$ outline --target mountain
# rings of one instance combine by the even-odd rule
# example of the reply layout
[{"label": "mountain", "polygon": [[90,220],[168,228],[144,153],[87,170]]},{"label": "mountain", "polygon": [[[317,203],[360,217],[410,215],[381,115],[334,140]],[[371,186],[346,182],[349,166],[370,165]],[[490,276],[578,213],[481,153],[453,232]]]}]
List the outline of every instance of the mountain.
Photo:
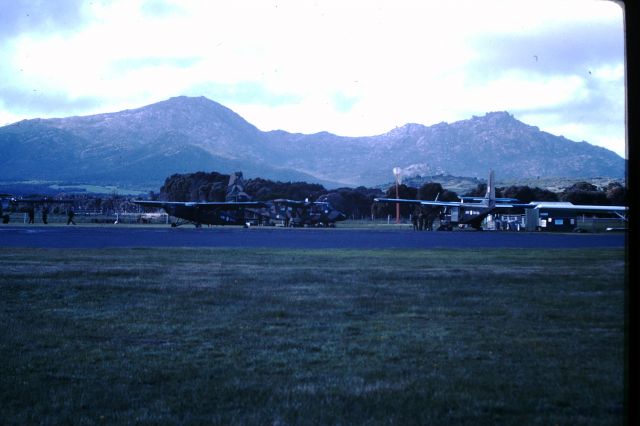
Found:
[{"label": "mountain", "polygon": [[[541,131],[536,127],[524,124],[506,112],[493,112],[480,117],[475,117],[450,124],[440,123],[429,127],[418,124],[408,124],[381,135],[369,137],[347,138],[324,133],[313,135],[293,135],[282,132],[272,132],[268,134],[281,149],[288,145],[293,160],[287,164],[314,175],[324,177],[328,175],[343,181],[376,183],[389,181],[394,166],[399,166],[409,175],[425,175],[448,174],[458,176],[485,177],[490,169],[494,169],[499,178],[551,176],[556,177],[584,177],[601,176],[624,177],[626,161],[612,151],[583,142],[578,143]],[[301,159],[305,158],[304,153],[315,158],[314,162],[304,164]]]},{"label": "mountain", "polygon": [[431,126],[408,124],[377,136],[345,137],[323,132],[309,135],[275,131],[263,132],[226,107],[205,98],[178,97],[140,108],[91,116],[25,120],[0,128],[0,181],[62,181],[92,184],[112,184],[157,188],[171,174],[202,170],[229,173],[240,169],[248,177],[262,177],[275,180],[318,182],[330,187],[345,185],[374,185],[389,181],[392,167],[402,167],[407,175],[430,175],[446,173],[459,176],[484,177],[492,168],[500,178],[549,176],[560,177],[625,176],[625,160],[611,151],[582,142],[577,143],[522,123],[506,112],[494,112],[449,124],[442,123]]},{"label": "mountain", "polygon": [[120,184],[159,187],[166,177],[174,173],[183,173],[201,170],[228,172],[243,170],[247,176],[267,176],[279,180],[318,181],[315,177],[279,165],[264,147],[264,133],[229,109],[205,98],[177,97],[138,109],[81,117],[26,120],[0,128],[0,152],[5,153],[0,160],[0,180],[9,181],[45,180],[52,181],[67,181],[97,184]]}]

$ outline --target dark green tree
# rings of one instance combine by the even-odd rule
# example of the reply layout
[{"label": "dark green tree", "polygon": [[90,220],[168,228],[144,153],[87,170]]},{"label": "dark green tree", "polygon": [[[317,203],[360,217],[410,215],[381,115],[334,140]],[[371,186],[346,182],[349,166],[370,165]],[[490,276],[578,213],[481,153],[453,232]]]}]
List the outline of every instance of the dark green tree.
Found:
[{"label": "dark green tree", "polygon": [[608,200],[611,205],[628,205],[627,191],[625,187],[621,184],[617,182],[612,182],[605,187],[606,195]]},{"label": "dark green tree", "polygon": [[574,204],[595,205],[609,205],[609,201],[607,195],[604,191],[599,191],[596,186],[585,182],[579,182],[566,189],[560,196],[560,201],[570,202]]},{"label": "dark green tree", "polygon": [[439,194],[445,192],[441,184],[436,182],[427,182],[421,186],[418,190],[417,195],[418,199],[423,200],[435,200],[437,196],[439,200]]},{"label": "dark green tree", "polygon": [[[384,198],[417,199],[417,189],[401,183],[398,187],[398,197],[396,197],[396,186],[394,185],[388,188],[384,195]],[[396,212],[396,204],[392,203],[376,203],[373,208],[373,214],[377,217],[395,216]],[[415,206],[410,204],[400,204],[400,214],[404,217],[408,217],[414,210]]]}]

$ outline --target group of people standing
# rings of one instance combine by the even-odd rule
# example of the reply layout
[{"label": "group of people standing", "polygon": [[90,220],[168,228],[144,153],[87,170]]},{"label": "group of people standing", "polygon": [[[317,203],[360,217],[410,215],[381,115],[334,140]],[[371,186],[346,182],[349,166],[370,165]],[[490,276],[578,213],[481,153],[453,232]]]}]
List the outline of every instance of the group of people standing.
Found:
[{"label": "group of people standing", "polygon": [[[29,218],[28,223],[30,224],[34,224],[35,222],[35,207],[31,206],[28,211],[28,216]],[[42,221],[44,224],[48,224],[48,214],[49,212],[48,207],[44,206],[42,209]]]},{"label": "group of people standing", "polygon": [[424,231],[422,230],[433,231],[434,216],[430,214],[424,212],[420,209],[412,215],[413,230]]},{"label": "group of people standing", "polygon": [[[67,225],[71,224],[76,225],[76,223],[74,220],[75,213],[72,207],[69,207],[66,212],[67,218]],[[35,224],[35,207],[31,206],[28,211],[28,224]],[[47,206],[43,206],[42,211],[42,220],[43,224],[48,224],[48,220],[49,210]]]}]

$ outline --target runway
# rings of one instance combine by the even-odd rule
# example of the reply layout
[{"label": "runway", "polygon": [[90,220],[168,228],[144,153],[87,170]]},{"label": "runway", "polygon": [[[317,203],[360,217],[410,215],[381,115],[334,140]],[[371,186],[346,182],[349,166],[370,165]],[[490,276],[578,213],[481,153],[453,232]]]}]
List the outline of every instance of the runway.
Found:
[{"label": "runway", "polygon": [[315,249],[423,249],[446,248],[462,249],[467,248],[625,248],[626,235],[622,233],[608,233],[584,234],[474,231],[446,232],[418,232],[407,230],[354,229],[350,228],[326,229],[240,228],[235,227],[193,228],[179,228],[100,226],[0,226],[0,247],[29,248],[114,248],[191,247],[264,248]]}]

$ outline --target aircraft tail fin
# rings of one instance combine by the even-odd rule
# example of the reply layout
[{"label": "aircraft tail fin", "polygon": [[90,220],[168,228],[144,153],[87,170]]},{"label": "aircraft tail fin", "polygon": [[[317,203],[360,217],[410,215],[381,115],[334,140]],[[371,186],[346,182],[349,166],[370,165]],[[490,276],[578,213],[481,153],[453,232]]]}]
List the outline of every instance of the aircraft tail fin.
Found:
[{"label": "aircraft tail fin", "polygon": [[242,172],[235,172],[230,175],[228,184],[226,197],[226,201],[239,202],[250,201],[250,197],[244,190],[245,183]]},{"label": "aircraft tail fin", "polygon": [[487,189],[486,193],[485,198],[487,205],[492,207],[495,206],[496,201],[495,188],[494,175],[494,171],[490,170],[488,183],[487,184]]}]

